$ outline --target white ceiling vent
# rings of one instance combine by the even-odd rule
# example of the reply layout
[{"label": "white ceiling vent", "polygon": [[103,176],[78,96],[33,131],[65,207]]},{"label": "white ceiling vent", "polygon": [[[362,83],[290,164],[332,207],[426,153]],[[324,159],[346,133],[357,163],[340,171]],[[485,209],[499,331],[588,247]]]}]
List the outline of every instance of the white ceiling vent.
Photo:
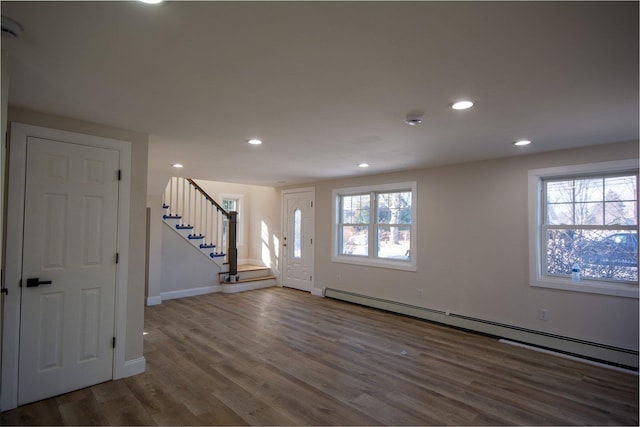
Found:
[{"label": "white ceiling vent", "polygon": [[407,124],[413,126],[421,124],[423,120],[423,111],[415,111],[409,112],[406,117],[405,122]]},{"label": "white ceiling vent", "polygon": [[13,39],[19,37],[22,32],[22,26],[17,22],[5,16],[1,16],[1,31],[2,37]]}]

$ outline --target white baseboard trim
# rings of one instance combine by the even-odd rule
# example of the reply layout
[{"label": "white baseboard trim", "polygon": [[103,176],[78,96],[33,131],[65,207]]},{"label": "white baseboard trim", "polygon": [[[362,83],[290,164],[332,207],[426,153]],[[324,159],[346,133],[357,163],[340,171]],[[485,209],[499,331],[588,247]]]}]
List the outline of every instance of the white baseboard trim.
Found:
[{"label": "white baseboard trim", "polygon": [[322,288],[312,288],[311,290],[311,294],[315,296],[324,297],[324,289]]},{"label": "white baseboard trim", "polygon": [[146,305],[149,306],[157,305],[161,304],[162,300],[162,297],[160,296],[156,296],[152,297],[148,297],[146,301]]},{"label": "white baseboard trim", "polygon": [[162,292],[159,297],[153,297],[147,298],[147,306],[156,305],[161,304],[162,301],[215,293],[235,293],[259,289],[276,286],[279,286],[276,279],[271,279],[252,282],[226,284],[192,288],[181,290]]},{"label": "white baseboard trim", "polygon": [[139,358],[125,361],[124,368],[123,377],[127,377],[139,374],[144,373],[146,368],[146,361],[144,357]]},{"label": "white baseboard trim", "polygon": [[162,301],[167,300],[188,297],[218,292],[222,292],[222,287],[219,285],[208,286],[174,291],[165,292],[161,292],[160,296]]},{"label": "white baseboard trim", "polygon": [[570,355],[549,350],[542,348],[508,340],[504,339],[499,339],[499,342],[506,344],[523,348],[530,350],[563,358],[570,360],[576,361],[594,366],[600,367],[613,370],[620,372],[637,376],[640,374],[636,371],[635,371],[608,364],[598,362]]},{"label": "white baseboard trim", "polygon": [[324,290],[326,297],[340,300],[402,314],[455,327],[487,334],[500,338],[521,342],[573,355],[592,359],[638,370],[638,350],[611,346],[570,337],[543,332],[517,326],[490,321],[447,311],[437,310],[350,292],[337,289],[328,288]]}]

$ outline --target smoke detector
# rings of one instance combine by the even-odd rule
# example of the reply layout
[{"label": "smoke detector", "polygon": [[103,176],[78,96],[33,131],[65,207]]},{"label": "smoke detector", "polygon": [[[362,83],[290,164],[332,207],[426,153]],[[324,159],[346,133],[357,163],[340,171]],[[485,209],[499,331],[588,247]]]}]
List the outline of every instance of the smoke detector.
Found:
[{"label": "smoke detector", "polygon": [[421,111],[413,111],[409,113],[408,113],[406,117],[405,122],[409,125],[414,126],[422,123],[423,117],[423,112]]},{"label": "smoke detector", "polygon": [[23,29],[21,25],[17,22],[12,19],[2,15],[1,18],[1,31],[2,37],[12,39],[18,38],[21,34]]}]

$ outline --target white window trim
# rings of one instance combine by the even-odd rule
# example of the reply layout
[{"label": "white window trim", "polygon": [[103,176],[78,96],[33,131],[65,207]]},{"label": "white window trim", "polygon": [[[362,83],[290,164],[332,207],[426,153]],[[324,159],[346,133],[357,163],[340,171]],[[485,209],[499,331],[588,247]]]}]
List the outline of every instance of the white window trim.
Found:
[{"label": "white window trim", "polygon": [[[367,266],[400,270],[413,271],[417,271],[417,199],[417,183],[415,181],[397,183],[335,189],[332,190],[332,210],[333,214],[332,223],[332,255],[331,260],[335,262]],[[340,254],[337,224],[338,224],[340,216],[338,200],[340,196],[360,194],[374,192],[390,192],[410,189],[412,196],[411,216],[412,220],[411,226],[410,259],[405,261],[377,258],[372,255],[367,257],[357,256],[352,256]]]},{"label": "white window trim", "polygon": [[541,206],[542,182],[543,178],[550,178],[583,174],[612,173],[638,169],[639,163],[637,159],[624,160],[576,165],[529,170],[528,175],[528,184],[529,236],[529,276],[531,286],[614,296],[633,298],[639,299],[639,285],[619,283],[605,283],[598,281],[582,280],[578,283],[573,282],[570,278],[564,278],[543,276],[541,272],[540,245],[542,244],[539,230],[542,223],[542,211]]}]

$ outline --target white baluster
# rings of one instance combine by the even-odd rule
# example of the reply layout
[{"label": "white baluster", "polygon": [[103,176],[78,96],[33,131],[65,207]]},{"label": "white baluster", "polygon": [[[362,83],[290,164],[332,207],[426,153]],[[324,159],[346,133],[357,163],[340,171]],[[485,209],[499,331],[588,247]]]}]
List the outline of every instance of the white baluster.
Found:
[{"label": "white baluster", "polygon": [[205,233],[204,233],[206,237],[204,242],[205,244],[209,242],[211,235],[210,237],[209,230],[209,225],[208,221],[209,215],[209,206],[210,204],[208,200],[207,200],[204,207],[205,211],[204,212],[204,225]]},{"label": "white baluster", "polygon": [[195,196],[193,187],[189,184],[189,201],[188,205],[189,213],[189,224],[193,226],[193,213],[192,204],[195,200],[194,196]]},{"label": "white baluster", "polygon": [[176,214],[177,208],[176,204],[177,206],[176,200],[173,199],[178,197],[177,196],[174,191],[173,189],[174,183],[174,177],[172,177],[169,184],[170,188],[169,189],[170,195],[169,199],[170,203],[170,210],[171,214]]},{"label": "white baluster", "polygon": [[198,199],[199,206],[200,204],[198,211],[198,232],[199,234],[203,234],[204,231],[202,225],[202,215],[203,217],[202,210],[202,199],[204,199],[204,197],[201,193],[199,198],[198,196],[199,201]]},{"label": "white baluster", "polygon": [[182,219],[182,223],[185,224],[186,222],[185,203],[186,199],[186,195],[185,180],[183,179],[182,178],[181,183],[182,190],[181,193],[182,197],[181,198],[181,202],[182,202],[180,207]]},{"label": "white baluster", "polygon": [[216,207],[215,223],[216,233],[215,231],[216,237],[216,248],[218,252],[220,248],[220,223],[219,219],[220,217],[220,213],[218,209]]},{"label": "white baluster", "polygon": [[[162,201],[163,205],[168,205],[171,207],[171,181],[170,179],[165,188],[164,187],[164,192],[162,195]],[[165,211],[167,214],[171,214],[171,208],[169,210]]]},{"label": "white baluster", "polygon": [[202,223],[201,219],[202,201],[202,195],[198,190],[196,193],[198,197],[197,196],[196,202],[197,200],[196,207],[196,222],[198,225],[197,229],[198,229],[197,233],[202,235]]},{"label": "white baluster", "polygon": [[175,181],[174,177],[172,177],[170,183],[170,210],[172,214],[177,214],[177,194],[174,190],[174,181]]},{"label": "white baluster", "polygon": [[194,234],[199,234],[200,230],[198,226],[199,222],[199,216],[198,212],[199,212],[198,208],[200,200],[200,195],[198,191],[194,187]]}]

